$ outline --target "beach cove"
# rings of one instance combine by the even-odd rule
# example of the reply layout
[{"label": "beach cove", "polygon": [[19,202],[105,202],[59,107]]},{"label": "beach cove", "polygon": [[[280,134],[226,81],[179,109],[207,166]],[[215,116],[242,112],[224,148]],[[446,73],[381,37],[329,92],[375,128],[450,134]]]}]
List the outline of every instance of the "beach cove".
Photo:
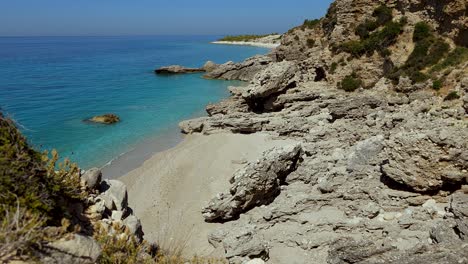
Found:
[{"label": "beach cove", "polygon": [[[239,61],[256,54],[266,53],[268,49],[256,47],[230,47],[214,45],[208,43],[217,37],[150,37],[22,37],[0,38],[0,104],[2,111],[16,121],[33,145],[43,150],[57,149],[62,157],[68,157],[85,169],[92,167],[101,167],[118,157],[128,157],[125,153],[139,153],[131,157],[134,165],[125,167],[134,168],[146,158],[158,151],[174,146],[181,140],[177,123],[184,119],[205,115],[203,109],[206,104],[216,102],[228,96],[227,86],[238,85],[237,81],[204,80],[200,74],[180,76],[154,76],[153,69],[169,63],[178,63],[191,66],[199,66],[210,60],[220,63],[230,60]],[[82,121],[93,116],[106,113],[114,113],[120,116],[121,122],[111,125],[90,124]],[[144,145],[145,150],[141,152],[135,150]]]}]

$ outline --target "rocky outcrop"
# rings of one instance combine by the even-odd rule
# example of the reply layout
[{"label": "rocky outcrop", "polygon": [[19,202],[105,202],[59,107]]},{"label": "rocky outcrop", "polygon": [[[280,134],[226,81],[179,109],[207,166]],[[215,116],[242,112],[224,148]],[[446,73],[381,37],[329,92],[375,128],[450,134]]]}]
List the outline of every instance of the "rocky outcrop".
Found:
[{"label": "rocky outcrop", "polygon": [[89,263],[89,264],[97,262],[102,253],[101,247],[93,238],[86,236],[75,234],[69,239],[64,239],[57,241],[52,242],[48,244],[45,250],[49,253],[43,258],[41,262],[46,263]]},{"label": "rocky outcrop", "polygon": [[221,193],[210,202],[202,211],[204,218],[208,221],[224,221],[233,219],[239,216],[239,214],[248,210],[255,206],[267,204],[273,201],[275,197],[279,194],[281,185],[285,182],[286,177],[297,168],[299,162],[301,157],[301,149],[300,145],[293,145],[278,149],[272,149],[266,152],[261,159],[254,163],[249,164],[244,168],[235,173],[229,182],[233,185],[228,193]]},{"label": "rocky outcrop", "polygon": [[114,114],[105,114],[103,115],[95,116],[91,118],[84,120],[87,122],[103,124],[107,124],[106,125],[117,123],[120,122],[120,117]]},{"label": "rocky outcrop", "polygon": [[59,240],[50,242],[44,245],[44,251],[40,255],[41,262],[48,263],[96,263],[100,261],[104,250],[101,244],[95,238],[100,235],[109,236],[119,236],[119,239],[142,241],[144,235],[140,221],[133,213],[132,209],[128,207],[126,186],[121,182],[116,180],[101,180],[102,174],[100,170],[95,167],[86,171],[81,174],[81,185],[83,189],[87,190],[89,194],[84,204],[75,204],[73,211],[81,226],[80,233],[70,234]]},{"label": "rocky outcrop", "polygon": [[250,58],[244,61],[239,63],[229,62],[219,65],[211,71],[204,75],[205,78],[212,79],[237,80],[245,81],[249,81],[259,72],[265,69],[272,61],[271,57],[258,55]]},{"label": "rocky outcrop", "polygon": [[205,72],[205,69],[203,68],[191,68],[185,67],[178,65],[172,65],[170,66],[166,66],[156,69],[155,72],[157,74],[181,74],[192,73]]},{"label": "rocky outcrop", "polygon": [[[433,28],[435,39],[442,39],[454,50],[455,45],[467,46],[463,42],[466,5],[461,1],[396,1],[336,0],[325,17],[314,25],[301,26],[291,30],[282,37],[282,45],[267,56],[253,58],[241,63],[227,63],[212,71],[207,77],[226,79],[242,79],[250,83],[246,86],[230,88],[231,96],[219,103],[207,106],[208,117],[181,122],[182,132],[210,134],[224,132],[248,134],[260,132],[270,134],[276,138],[300,141],[300,150],[285,153],[302,153],[290,160],[291,155],[281,156],[281,150],[270,150],[234,174],[230,190],[215,197],[201,212],[207,221],[223,222],[208,238],[213,246],[225,251],[230,263],[242,263],[258,257],[269,263],[463,263],[468,261],[466,248],[468,228],[465,206],[468,195],[468,109],[468,62],[463,61],[439,71],[429,66],[419,72],[429,75],[422,82],[415,82],[407,73],[392,79],[389,73],[406,64],[415,47],[413,32],[417,23],[424,21]],[[343,50],[340,45],[349,41],[361,41],[357,27],[367,21],[378,20],[380,11],[400,24],[395,39],[384,44],[385,50],[369,52],[359,56]],[[341,84],[346,80],[359,83],[354,92],[346,92]],[[294,164],[287,174],[277,173],[280,168],[291,168],[289,164]],[[443,100],[450,92],[453,96],[454,100]],[[436,91],[438,79],[444,84]],[[376,11],[384,3],[389,7]],[[374,33],[384,27],[379,26]]]}]

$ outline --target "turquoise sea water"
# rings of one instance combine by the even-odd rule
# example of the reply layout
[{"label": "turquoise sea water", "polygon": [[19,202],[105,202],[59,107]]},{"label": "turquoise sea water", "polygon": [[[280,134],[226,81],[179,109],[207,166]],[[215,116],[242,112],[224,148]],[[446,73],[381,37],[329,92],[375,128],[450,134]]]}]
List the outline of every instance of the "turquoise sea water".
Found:
[{"label": "turquoise sea water", "polygon": [[[238,46],[227,46],[208,44],[217,36],[183,37],[154,36],[150,37],[30,37],[0,38],[0,110],[15,120],[33,145],[44,150],[54,148],[58,150],[61,156],[67,156],[84,168],[103,165],[120,154],[131,149],[145,139],[163,133],[177,133],[176,126],[179,121],[203,114],[204,106],[228,96],[227,86],[239,83],[224,81],[202,79],[200,74],[173,76],[157,76],[152,72],[156,67],[173,64],[179,64],[187,66],[202,66],[207,59],[222,63],[230,60],[239,61],[256,54],[264,54],[268,50],[261,48]],[[84,119],[104,113],[115,113],[121,117],[122,122],[110,126],[84,123]]]}]

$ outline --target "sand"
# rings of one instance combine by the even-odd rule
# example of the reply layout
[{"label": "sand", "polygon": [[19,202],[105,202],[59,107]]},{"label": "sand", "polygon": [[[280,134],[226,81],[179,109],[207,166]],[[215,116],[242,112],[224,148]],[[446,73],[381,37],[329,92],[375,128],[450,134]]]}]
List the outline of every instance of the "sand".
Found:
[{"label": "sand", "polygon": [[231,45],[236,45],[251,46],[267,48],[273,49],[278,47],[279,45],[280,47],[280,43],[271,43],[253,42],[235,41],[215,41],[210,43],[214,44]]},{"label": "sand", "polygon": [[206,223],[201,214],[201,208],[213,197],[218,193],[228,190],[229,186],[228,180],[235,170],[245,165],[246,161],[255,161],[262,152],[272,147],[293,143],[292,141],[272,140],[269,135],[256,133],[251,135],[223,134],[207,135],[188,135],[180,144],[173,148],[157,154],[146,161],[142,165],[119,179],[127,184],[129,195],[129,202],[135,213],[141,220],[146,240],[158,243],[163,247],[184,246],[184,255],[190,256],[195,254],[201,256],[223,256],[223,252],[217,251],[207,242],[207,235],[221,224]]}]

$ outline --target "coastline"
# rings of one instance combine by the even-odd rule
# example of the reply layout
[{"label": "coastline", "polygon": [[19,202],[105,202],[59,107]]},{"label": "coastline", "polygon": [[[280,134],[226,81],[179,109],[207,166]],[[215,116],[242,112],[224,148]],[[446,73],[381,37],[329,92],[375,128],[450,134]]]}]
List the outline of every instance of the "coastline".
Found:
[{"label": "coastline", "polygon": [[157,153],[143,163],[143,165],[118,179],[125,183],[128,189],[129,203],[141,221],[144,229],[146,239],[151,242],[163,242],[168,239],[186,244],[183,253],[187,256],[196,255],[201,256],[224,257],[223,250],[213,248],[205,238],[215,229],[223,225],[214,223],[207,223],[200,212],[201,208],[214,196],[229,187],[229,179],[236,170],[242,168],[248,162],[257,160],[265,150],[294,143],[294,140],[279,140],[272,138],[271,134],[261,133],[246,135],[227,133],[219,133],[210,135],[195,134],[186,136],[178,145],[170,149]]},{"label": "coastline", "polygon": [[183,141],[183,135],[177,127],[170,127],[163,132],[145,139],[138,143],[131,149],[119,155],[101,167],[101,170],[104,178],[111,179],[116,179],[125,175],[131,171],[138,168],[143,165],[145,161],[146,161],[156,154],[174,147]]},{"label": "coastline", "polygon": [[213,41],[212,44],[223,45],[232,45],[251,46],[260,47],[273,49],[278,47],[279,45],[280,47],[280,43],[269,43],[253,42],[235,41]]}]

